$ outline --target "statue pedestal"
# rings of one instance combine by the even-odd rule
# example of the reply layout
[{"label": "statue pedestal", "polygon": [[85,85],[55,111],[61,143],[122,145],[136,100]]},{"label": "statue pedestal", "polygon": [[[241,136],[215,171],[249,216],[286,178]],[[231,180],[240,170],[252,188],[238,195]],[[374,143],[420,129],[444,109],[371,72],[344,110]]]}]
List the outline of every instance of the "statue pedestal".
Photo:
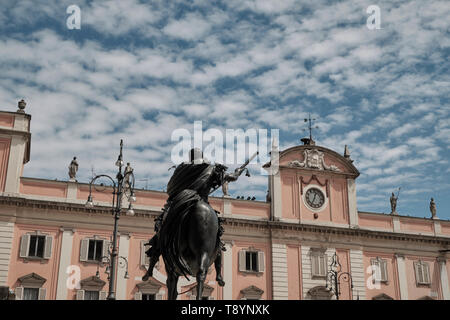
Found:
[{"label": "statue pedestal", "polygon": [[77,199],[77,195],[78,187],[77,180],[73,178],[71,178],[70,180],[69,178],[68,185],[67,198],[70,199]]}]

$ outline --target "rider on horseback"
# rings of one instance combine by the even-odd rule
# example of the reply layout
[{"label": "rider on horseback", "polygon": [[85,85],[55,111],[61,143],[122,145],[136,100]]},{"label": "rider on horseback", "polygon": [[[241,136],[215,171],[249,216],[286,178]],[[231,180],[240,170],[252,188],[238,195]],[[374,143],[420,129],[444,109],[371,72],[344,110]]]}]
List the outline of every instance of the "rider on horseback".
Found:
[{"label": "rider on horseback", "polygon": [[[169,197],[161,213],[155,220],[155,235],[151,238],[147,244],[152,246],[146,253],[150,258],[149,268],[143,279],[144,282],[152,275],[154,266],[158,261],[163,249],[166,250],[177,250],[173,248],[168,249],[161,245],[161,229],[164,225],[164,233],[176,234],[176,229],[181,221],[179,217],[180,211],[187,210],[186,208],[192,204],[202,200],[208,203],[208,196],[224,183],[237,180],[244,170],[248,162],[245,165],[238,168],[231,174],[226,174],[227,167],[220,164],[211,164],[204,158],[201,150],[195,148],[190,151],[190,162],[183,163],[176,167],[175,171],[168,184],[167,189]],[[221,224],[223,219],[218,216],[219,224],[219,230],[217,236],[217,256],[214,261],[216,272],[216,279],[220,286],[224,286],[224,282],[221,276],[221,251],[225,251],[224,245],[220,238],[224,230]],[[173,263],[183,270],[183,263],[174,257]],[[164,234],[164,240],[167,240],[167,234]],[[171,252],[173,257],[178,253]],[[220,212],[215,211],[217,215]]]}]

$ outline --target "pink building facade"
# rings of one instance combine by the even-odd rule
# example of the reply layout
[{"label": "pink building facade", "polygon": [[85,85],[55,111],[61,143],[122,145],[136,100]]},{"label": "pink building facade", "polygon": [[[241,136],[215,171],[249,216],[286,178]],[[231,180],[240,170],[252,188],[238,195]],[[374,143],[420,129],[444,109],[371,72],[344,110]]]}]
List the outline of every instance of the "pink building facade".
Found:
[{"label": "pink building facade", "polygon": [[[214,196],[210,202],[225,220],[223,237],[227,250],[223,255],[223,277],[226,283],[225,288],[217,285],[214,268],[210,268],[203,299],[286,299],[293,300],[316,299],[336,299],[326,288],[326,276],[335,253],[339,258],[342,272],[350,273],[353,280],[353,289],[348,282],[342,281],[340,299],[403,299],[450,299],[450,221],[357,211],[356,180],[359,174],[350,158],[311,143],[280,151],[275,144],[272,148],[272,160],[264,166],[268,171],[278,166],[276,174],[268,176],[269,197],[267,201],[251,201]],[[110,210],[111,198],[107,192],[93,192],[95,208],[85,209],[89,185],[73,181],[53,181],[22,176],[24,166],[29,160],[31,140],[30,127],[31,116],[20,112],[0,112],[0,286],[8,286],[17,299],[64,300],[105,299],[108,288],[108,275],[103,264],[98,263],[107,253],[107,247],[112,235],[113,221]],[[119,224],[119,265],[116,277],[116,299],[129,300],[167,299],[166,276],[162,260],[158,263],[153,277],[146,282],[142,281],[148,262],[145,256],[145,243],[152,236],[155,218],[161,211],[167,195],[160,191],[138,190],[134,216],[122,215]],[[178,291],[180,300],[195,299],[195,280],[180,278]]]}]

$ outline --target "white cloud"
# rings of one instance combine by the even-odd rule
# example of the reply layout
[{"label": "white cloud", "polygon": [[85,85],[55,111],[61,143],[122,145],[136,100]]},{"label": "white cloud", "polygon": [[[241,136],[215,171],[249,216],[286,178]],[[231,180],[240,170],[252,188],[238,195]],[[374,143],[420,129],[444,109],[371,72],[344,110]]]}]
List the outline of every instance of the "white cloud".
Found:
[{"label": "white cloud", "polygon": [[210,23],[197,14],[188,14],[181,20],[174,20],[164,27],[163,32],[168,35],[175,38],[180,38],[186,40],[195,40],[200,38],[204,36],[208,32],[211,27]]}]

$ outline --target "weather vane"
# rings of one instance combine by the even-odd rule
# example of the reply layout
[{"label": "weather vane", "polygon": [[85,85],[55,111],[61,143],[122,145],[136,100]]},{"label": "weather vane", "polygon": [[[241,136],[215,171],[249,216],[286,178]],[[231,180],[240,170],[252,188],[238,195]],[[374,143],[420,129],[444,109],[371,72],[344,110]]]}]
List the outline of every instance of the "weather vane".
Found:
[{"label": "weather vane", "polygon": [[304,122],[308,122],[308,129],[303,129],[303,131],[305,131],[309,130],[309,141],[307,137],[300,140],[306,144],[310,144],[312,145],[314,144],[314,140],[312,138],[312,129],[316,129],[320,128],[317,126],[313,126],[313,121],[317,121],[316,120],[315,118],[311,118],[311,114],[309,114],[309,117],[304,119]]}]

